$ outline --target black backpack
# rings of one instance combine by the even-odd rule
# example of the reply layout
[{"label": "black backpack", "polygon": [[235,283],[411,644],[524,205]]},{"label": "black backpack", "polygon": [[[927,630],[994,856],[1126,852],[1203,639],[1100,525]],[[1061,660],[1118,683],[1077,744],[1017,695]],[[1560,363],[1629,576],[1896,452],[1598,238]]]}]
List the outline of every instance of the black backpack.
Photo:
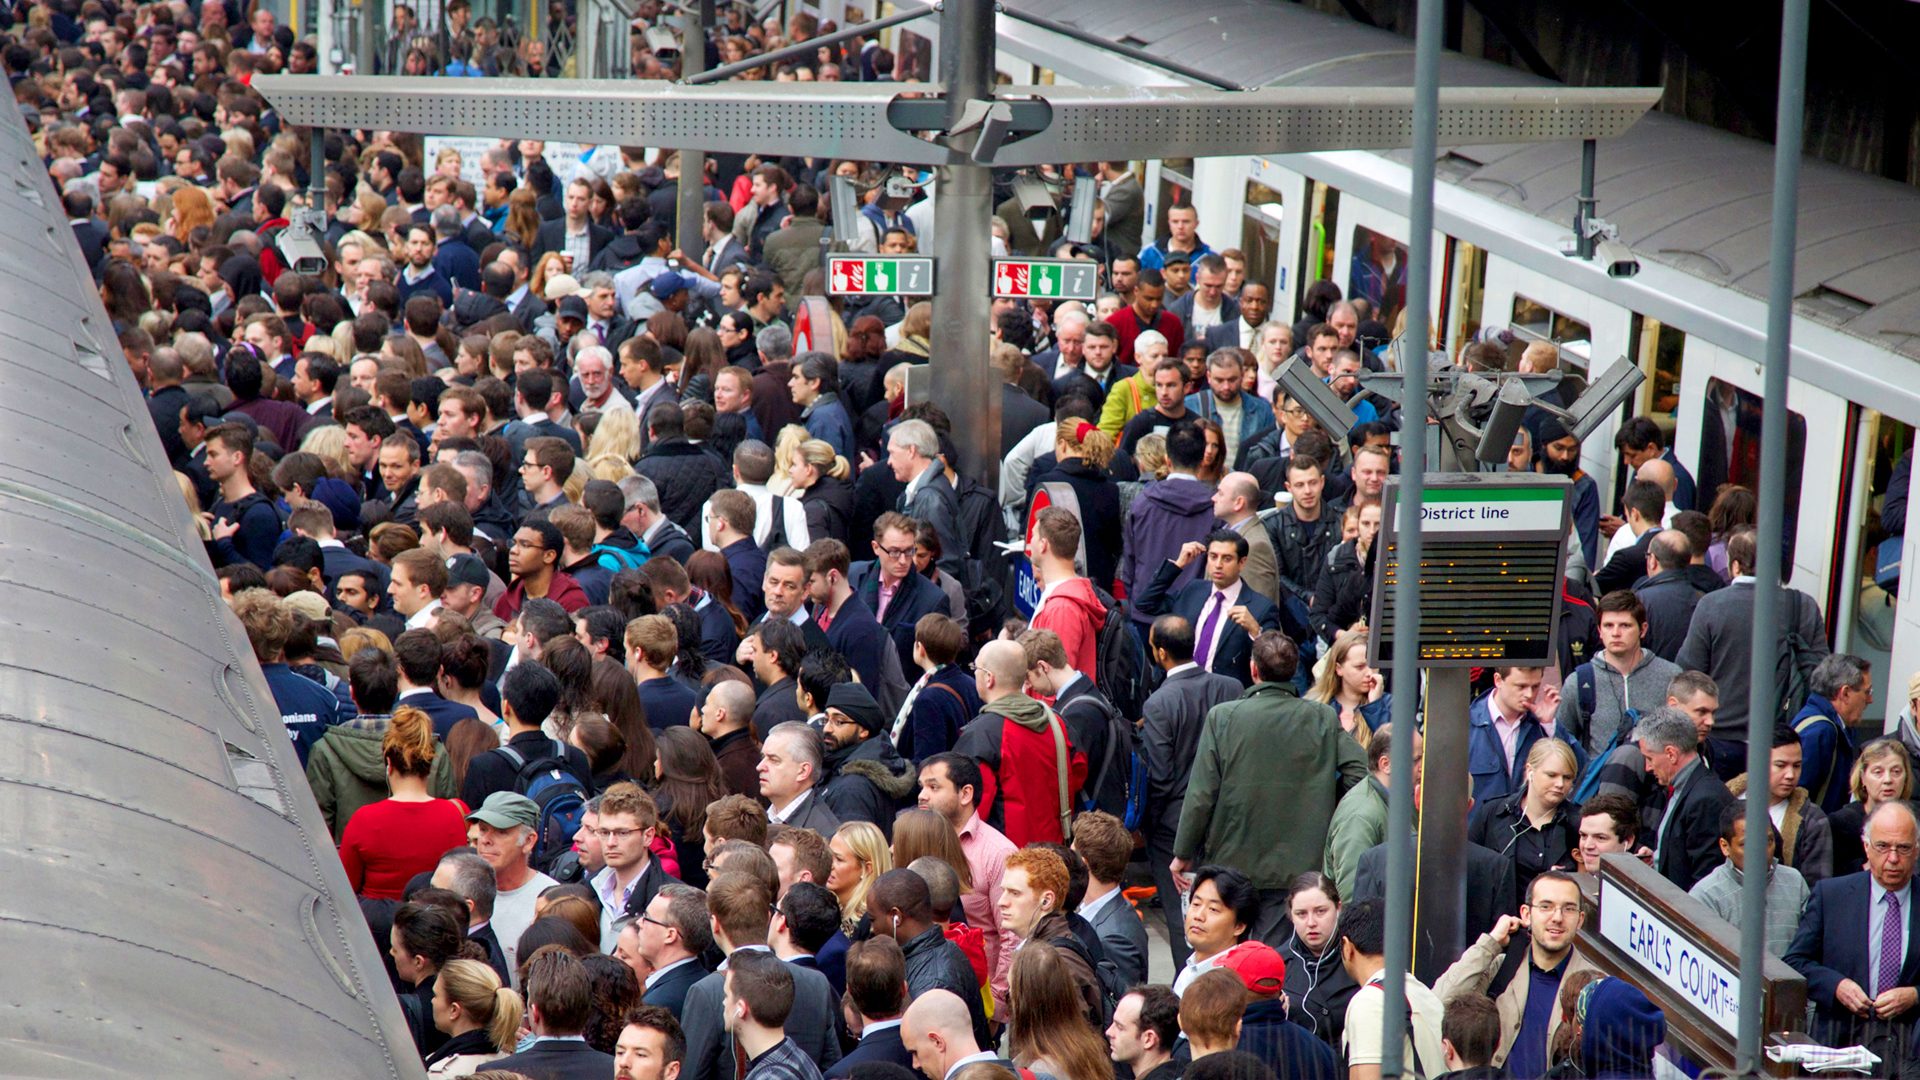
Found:
[{"label": "black backpack", "polygon": [[549,743],[549,753],[530,761],[510,745],[499,748],[516,769],[514,791],[527,797],[539,807],[535,846],[529,862],[543,872],[562,854],[570,850],[575,836],[582,824],[588,792],[569,767],[566,744],[553,738]]},{"label": "black backpack", "polygon": [[1132,630],[1129,617],[1123,605],[1096,584],[1093,591],[1106,612],[1096,638],[1096,681],[1101,691],[1124,718],[1130,721],[1139,717],[1147,694],[1146,657],[1139,639]]},{"label": "black backpack", "polygon": [[1110,778],[1117,778],[1121,786],[1121,805],[1115,813],[1129,831],[1140,828],[1143,820],[1147,783],[1147,768],[1138,748],[1133,725],[1110,703],[1089,695],[1086,700],[1101,712],[1106,740],[1105,750],[1083,791],[1080,809],[1084,811],[1100,809],[1099,798],[1106,790]]},{"label": "black backpack", "polygon": [[1811,692],[1811,676],[1821,657],[1801,635],[1798,626],[1803,595],[1796,590],[1786,590],[1788,601],[1787,625],[1781,637],[1775,675],[1778,698],[1775,717],[1777,725],[1791,725]]},{"label": "black backpack", "polygon": [[[1111,1024],[1118,1002],[1128,992],[1129,987],[1114,963],[1103,954],[1096,957],[1076,934],[1070,932],[1050,939],[1047,944],[1064,951],[1071,951],[1085,961],[1093,971],[1100,991],[1101,1003],[1101,1029]],[[1121,897],[1114,902],[1126,903],[1125,898]]]}]

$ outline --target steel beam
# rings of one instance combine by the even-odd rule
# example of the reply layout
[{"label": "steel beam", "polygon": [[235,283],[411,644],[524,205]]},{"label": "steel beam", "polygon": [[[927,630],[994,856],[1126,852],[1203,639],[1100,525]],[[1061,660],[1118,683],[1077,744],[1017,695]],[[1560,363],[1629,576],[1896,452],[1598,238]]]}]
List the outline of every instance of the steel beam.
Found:
[{"label": "steel beam", "polygon": [[[935,217],[932,246],[945,285],[934,299],[931,352],[933,397],[952,421],[953,440],[963,460],[951,464],[996,491],[1000,458],[1001,381],[989,365],[992,181],[990,168],[973,162],[970,155],[977,140],[970,132],[947,137],[955,159],[940,172],[934,195]],[[946,130],[960,130],[968,102],[994,95],[995,26],[992,0],[948,0],[942,5],[939,42],[941,75],[948,88]]]},{"label": "steel beam", "polygon": [[[706,254],[702,228],[705,197],[705,149],[681,148],[679,152],[680,171],[677,189],[675,243],[687,258],[698,261]],[[707,36],[715,22],[714,0],[696,0],[683,11],[681,74],[683,80],[694,79],[705,69]]]}]

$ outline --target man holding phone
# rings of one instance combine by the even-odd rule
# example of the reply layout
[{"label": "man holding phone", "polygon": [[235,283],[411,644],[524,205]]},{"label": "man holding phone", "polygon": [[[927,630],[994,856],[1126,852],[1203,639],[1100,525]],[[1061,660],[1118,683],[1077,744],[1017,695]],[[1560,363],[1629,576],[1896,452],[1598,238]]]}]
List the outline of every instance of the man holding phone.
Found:
[{"label": "man holding phone", "polygon": [[593,258],[613,237],[612,229],[592,222],[588,215],[592,191],[585,181],[574,180],[567,185],[564,198],[562,219],[542,223],[536,241],[535,261],[548,252],[561,252],[569,274],[587,269]]}]

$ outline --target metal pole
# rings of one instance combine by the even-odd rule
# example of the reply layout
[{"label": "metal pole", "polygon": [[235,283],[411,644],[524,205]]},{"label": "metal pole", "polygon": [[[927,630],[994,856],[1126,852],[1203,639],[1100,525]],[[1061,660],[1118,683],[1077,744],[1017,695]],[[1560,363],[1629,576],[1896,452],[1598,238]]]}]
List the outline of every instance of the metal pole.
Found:
[{"label": "metal pole", "polygon": [[[1392,754],[1389,808],[1382,1077],[1395,1079],[1407,1073],[1402,1051],[1408,1020],[1405,984],[1412,958],[1412,925],[1415,877],[1411,844],[1415,779],[1409,734],[1415,729],[1419,696],[1419,576],[1426,448],[1424,436],[1427,401],[1431,269],[1440,51],[1443,34],[1444,0],[1419,0],[1417,16],[1409,223],[1409,261],[1406,292],[1407,348],[1403,349],[1401,464],[1397,530],[1399,581],[1394,598],[1394,669],[1396,680],[1392,717],[1396,740],[1405,748]],[[1466,724],[1466,716],[1432,716],[1432,724]]]},{"label": "metal pole", "polygon": [[[686,258],[698,261],[704,258],[705,246],[702,227],[705,187],[704,179],[706,155],[700,150],[681,149],[676,208],[675,242]],[[690,81],[706,70],[707,36],[715,21],[714,0],[698,0],[684,11],[681,50],[681,75],[683,81]]]},{"label": "metal pole", "polygon": [[1595,179],[1597,148],[1597,140],[1589,139],[1582,142],[1582,164],[1580,193],[1577,199],[1574,232],[1577,252],[1581,259],[1593,259],[1598,242],[1590,233],[1588,224],[1595,215],[1597,200],[1595,196]]},{"label": "metal pole", "polygon": [[373,42],[376,26],[373,0],[357,0],[352,6],[355,29],[356,75],[371,75],[376,73],[375,48]]},{"label": "metal pole", "polygon": [[[1788,435],[1787,401],[1800,161],[1802,151],[1809,0],[1786,0],[1783,15],[1774,165],[1769,289],[1758,495],[1754,599],[1747,768],[1749,779],[1768,775],[1777,697],[1775,679],[1782,611],[1786,467]],[[1739,1017],[1736,1066],[1741,1075],[1758,1075],[1763,1069],[1763,965],[1766,954],[1765,919],[1743,919],[1741,934]],[[1748,868],[1769,866],[1769,818],[1767,800],[1750,787],[1747,798],[1744,862]],[[1742,910],[1753,913],[1765,912],[1768,874],[1748,872],[1742,883]]]},{"label": "metal pole", "polygon": [[[934,302],[932,333],[933,397],[947,412],[962,461],[951,464],[997,490],[1001,418],[1001,390],[989,364],[992,181],[989,167],[953,163],[940,170],[935,197],[934,253],[936,257],[939,293]],[[992,97],[995,49],[993,0],[946,0],[941,10],[939,45],[942,76],[946,89],[946,128],[960,127],[968,102]],[[947,138],[959,162],[966,162],[975,137],[964,134]]]},{"label": "metal pole", "polygon": [[324,128],[316,126],[310,129],[309,200],[311,209],[318,214],[319,229],[323,234],[328,220],[326,200]]},{"label": "metal pole", "polygon": [[[706,71],[698,76],[684,79],[688,84],[702,84],[729,79],[746,71],[779,63],[785,60],[809,56],[822,46],[877,32],[934,13],[934,8],[915,6],[886,17],[843,28],[831,34],[822,35],[738,62]],[[991,63],[987,82],[991,85]],[[972,0],[961,0],[962,7]],[[942,48],[946,48],[943,29]],[[943,14],[943,28],[947,21]]]}]

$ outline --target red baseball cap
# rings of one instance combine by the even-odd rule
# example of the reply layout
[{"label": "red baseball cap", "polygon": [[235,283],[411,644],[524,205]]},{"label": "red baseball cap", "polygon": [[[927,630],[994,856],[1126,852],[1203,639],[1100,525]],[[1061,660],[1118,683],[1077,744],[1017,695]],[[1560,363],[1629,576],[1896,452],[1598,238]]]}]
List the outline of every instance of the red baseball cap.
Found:
[{"label": "red baseball cap", "polygon": [[1274,997],[1282,992],[1286,970],[1284,958],[1273,948],[1259,941],[1246,941],[1234,946],[1222,954],[1216,962],[1215,967],[1235,973],[1249,992],[1262,997]]}]

